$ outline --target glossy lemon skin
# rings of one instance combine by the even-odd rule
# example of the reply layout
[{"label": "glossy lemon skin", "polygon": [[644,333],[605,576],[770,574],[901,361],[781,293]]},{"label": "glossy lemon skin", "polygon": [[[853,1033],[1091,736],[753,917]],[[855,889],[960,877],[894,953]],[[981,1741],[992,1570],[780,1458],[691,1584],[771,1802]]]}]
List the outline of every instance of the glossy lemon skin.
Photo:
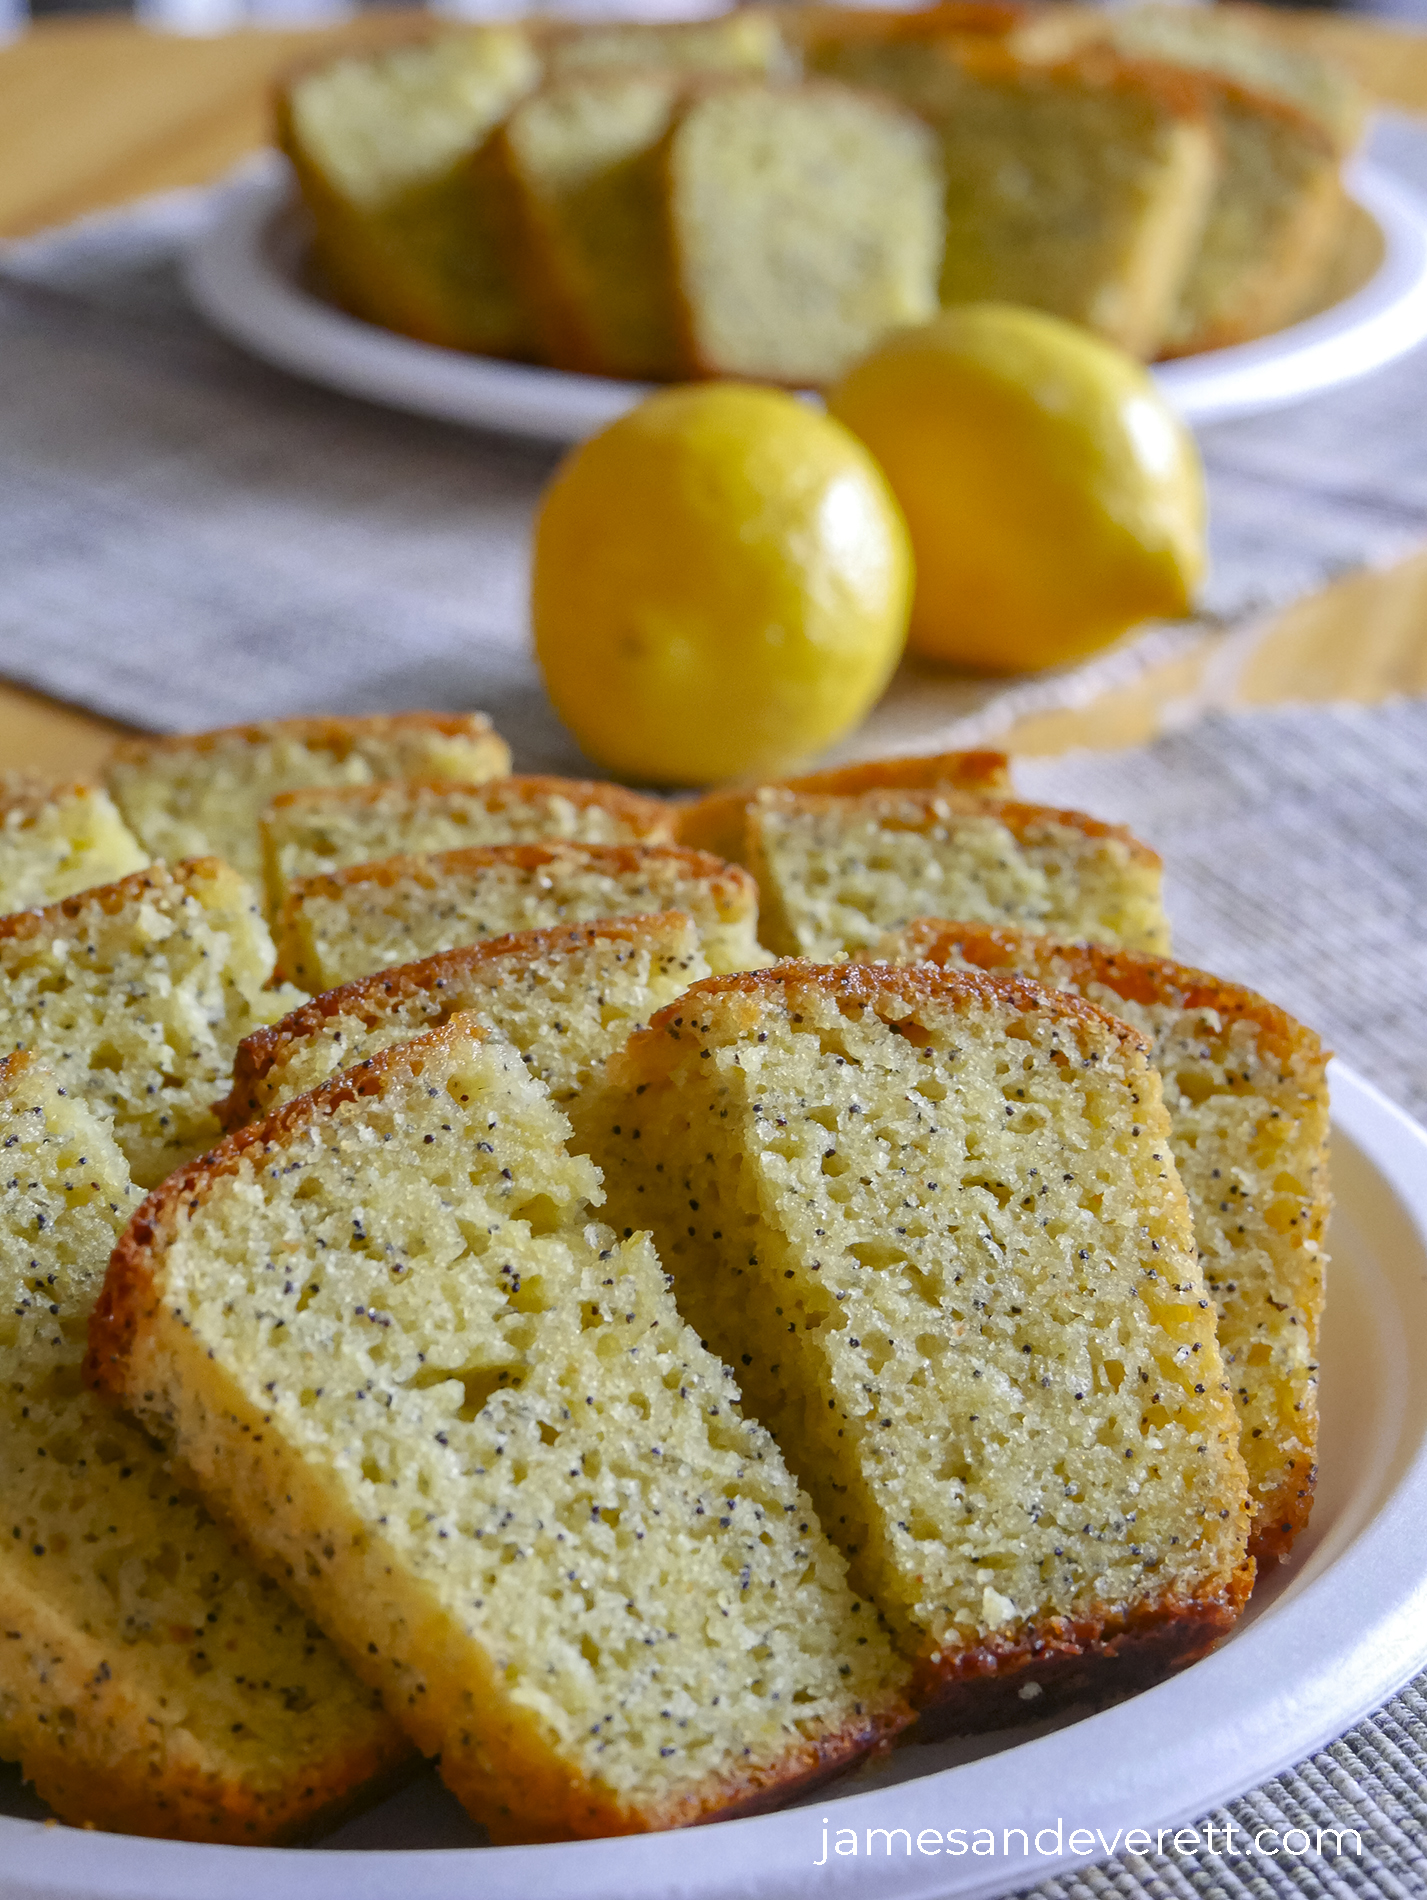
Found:
[{"label": "glossy lemon skin", "polygon": [[535,536],[532,611],[536,653],[555,708],[590,757],[616,776],[653,783],[694,785],[775,771],[817,753],[861,719],[884,688],[903,650],[913,586],[907,529],[885,480],[864,446],[841,425],[782,392],[728,382],[661,391],[574,451],[559,468],[542,501]]},{"label": "glossy lemon skin", "polygon": [[1140,364],[1077,326],[1019,306],[982,304],[952,307],[928,324],[895,335],[852,370],[828,398],[828,408],[867,444],[883,468],[909,523],[918,572],[910,638],[912,650],[931,660],[988,672],[1035,670],[1078,658],[1114,640],[1139,621],[1186,614],[1204,570],[1205,494],[1198,449]]}]

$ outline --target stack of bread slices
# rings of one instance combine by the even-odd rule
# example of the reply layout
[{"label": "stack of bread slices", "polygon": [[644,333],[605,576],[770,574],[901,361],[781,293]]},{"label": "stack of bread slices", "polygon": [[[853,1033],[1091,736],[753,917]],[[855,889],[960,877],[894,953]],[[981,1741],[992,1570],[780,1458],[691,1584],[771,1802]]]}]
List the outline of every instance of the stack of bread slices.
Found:
[{"label": "stack of bread slices", "polygon": [[1197,351],[1276,330],[1310,305],[1334,253],[1344,213],[1340,169],[1357,140],[1362,110],[1350,82],[1316,57],[1280,45],[1237,15],[1152,5],[1117,11],[950,0],[915,12],[818,6],[749,7],[697,24],[570,25],[538,20],[459,28],[382,50],[350,53],[297,74],[280,94],[278,128],[311,216],[316,260],[333,294],[357,315],[431,343],[638,380],[732,374],[792,385],[830,383],[893,328],[929,318],[940,305],[983,299],[1027,303],[1084,324],[1142,358]]},{"label": "stack of bread slices", "polygon": [[485,719],[301,720],[120,746],[98,784],[8,783],[0,794],[0,1140],[0,1310],[0,1744],[64,1820],[237,1844],[306,1837],[428,1758],[495,1841],[580,1839],[765,1811],[896,1742],[1118,1697],[1194,1660],[1231,1629],[1260,1567],[1287,1554],[1312,1505],[1327,1186],[1324,1054],[1312,1034],[1257,996],[1170,962],[1155,854],[1119,828],[1016,800],[1004,756],[971,752],[868,764],[675,804],[609,786],[520,776]]}]

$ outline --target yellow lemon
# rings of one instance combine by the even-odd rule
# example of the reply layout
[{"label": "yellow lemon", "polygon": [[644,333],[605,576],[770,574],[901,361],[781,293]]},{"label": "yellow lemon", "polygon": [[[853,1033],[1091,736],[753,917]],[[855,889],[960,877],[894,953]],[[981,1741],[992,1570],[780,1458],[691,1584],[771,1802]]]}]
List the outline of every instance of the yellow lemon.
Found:
[{"label": "yellow lemon", "polygon": [[1032,670],[1067,661],[1107,644],[1141,619],[1184,615],[1203,572],[1205,505],[1202,469],[1193,439],[1139,363],[1073,324],[1009,304],[953,306],[925,325],[896,334],[850,372],[828,398],[828,408],[868,445],[886,473],[909,524],[918,573],[909,645],[927,658],[990,672]]},{"label": "yellow lemon", "polygon": [[561,466],[543,497],[534,540],[533,621],[537,656],[556,709],[590,757],[618,776],[656,782],[700,784],[776,770],[822,749],[864,716],[889,679],[905,643],[913,575],[906,527],[885,480],[863,445],[843,426],[780,392],[728,382],[661,391],[573,452]]}]

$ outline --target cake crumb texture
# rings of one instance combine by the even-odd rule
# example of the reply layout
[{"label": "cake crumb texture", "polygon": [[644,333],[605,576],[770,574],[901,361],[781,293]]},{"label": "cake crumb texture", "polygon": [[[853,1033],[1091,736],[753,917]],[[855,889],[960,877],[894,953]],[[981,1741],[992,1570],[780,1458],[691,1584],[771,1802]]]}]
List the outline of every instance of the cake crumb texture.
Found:
[{"label": "cake crumb texture", "polygon": [[397,855],[438,852],[470,846],[559,839],[602,844],[672,839],[674,827],[673,809],[661,799],[642,796],[615,785],[543,776],[509,775],[476,785],[434,781],[405,780],[283,793],[276,798],[261,818],[264,866],[270,904],[279,910],[291,880]]},{"label": "cake crumb texture", "polygon": [[68,1094],[86,1102],[112,1132],[138,1184],[146,1187],[219,1137],[213,1103],[229,1088],[234,1050],[245,1035],[283,1015],[298,999],[297,991],[265,988],[273,969],[274,949],[250,887],[230,866],[212,858],[171,866],[161,864],[53,905],[0,918],[0,1054],[32,1048],[51,1067]]},{"label": "cake crumb texture", "polygon": [[294,881],[276,927],[282,973],[315,994],[369,973],[486,938],[615,916],[682,910],[694,918],[709,967],[715,972],[754,967],[770,960],[757,942],[757,886],[747,872],[706,854],[664,844],[605,846],[556,843],[478,847],[422,856],[399,857]]},{"label": "cake crumb texture", "polygon": [[1323,1242],[1329,1212],[1327,1055],[1314,1033],[1252,991],[1165,960],[997,930],[925,920],[891,935],[872,952],[895,961],[1016,973],[1085,997],[1133,1025],[1145,1038],[1161,1078],[1175,1161],[1189,1199],[1202,1272],[1218,1310],[1218,1340],[1235,1402],[1253,1512],[1250,1550],[1260,1566],[1284,1556],[1310,1516],[1316,1468],[1318,1344],[1326,1263]]},{"label": "cake crumb texture", "polygon": [[1012,795],[1008,756],[999,751],[973,750],[860,762],[752,786],[732,787],[675,806],[678,841],[692,848],[709,851],[732,862],[745,862],[747,812],[761,790],[774,789],[847,796],[873,790],[948,788],[992,796]]},{"label": "cake crumb texture", "polygon": [[917,1666],[917,1698],[974,1721],[985,1678],[1054,1679],[1067,1658],[1088,1662],[1098,1685],[1191,1661],[1232,1623],[1253,1576],[1239,1435],[1156,1077],[1135,1032],[1078,999],[984,974],[791,964],[697,985],[609,1062],[606,1084],[571,1105],[578,1137],[603,1168],[615,1228],[651,1229],[691,1325],[736,1368],[749,1407],[769,1425],[864,1590]]},{"label": "cake crumb texture", "polygon": [[139,1203],[123,1157],[101,1121],[30,1054],[0,1060],[0,1586],[0,1757],[15,1761],[58,1815],[69,1824],[198,1841],[268,1844],[307,1830],[403,1767],[410,1745],[297,1608],[228,1543],[195,1493],[139,1430],[82,1387],[86,1325],[116,1238]]},{"label": "cake crumb texture", "polygon": [[407,713],[369,718],[319,718],[269,722],[176,737],[122,741],[111,754],[105,770],[106,786],[132,830],[152,857],[173,861],[215,854],[255,881],[263,876],[258,821],[265,807],[281,792],[317,785],[356,785],[397,778],[430,778],[481,782],[509,771],[509,751],[484,714]]},{"label": "cake crumb texture", "polygon": [[92,886],[107,883],[146,866],[151,857],[129,830],[108,795],[98,786],[81,781],[56,785],[26,775],[0,772],[0,915],[53,902]]},{"label": "cake crumb texture", "polygon": [[463,1015],[296,1100],[165,1184],[120,1243],[91,1333],[91,1373],[173,1443],[208,1495],[342,1646],[470,1810],[499,1840],[556,1839],[663,1827],[769,1804],[853,1760],[907,1720],[900,1666],[765,1430],[739,1414],[735,1381],[680,1319],[648,1239],[621,1244],[589,1218],[600,1189],[592,1162],[566,1152],[567,1123],[512,1050]]},{"label": "cake crumb texture", "polygon": [[763,941],[775,952],[825,961],[869,947],[884,931],[926,915],[1023,927],[1163,953],[1170,945],[1161,896],[1162,866],[1157,856],[1128,832],[1079,814],[936,787],[876,790],[842,797],[773,789],[760,791],[746,816],[747,859],[760,887]]},{"label": "cake crumb texture", "polygon": [[235,1062],[233,1091],[217,1112],[228,1129],[255,1120],[337,1072],[468,1010],[518,1050],[529,1071],[561,1102],[589,1084],[604,1060],[693,982],[709,974],[692,918],[678,912],[542,930],[497,938],[380,972],[326,992],[240,1044]]}]

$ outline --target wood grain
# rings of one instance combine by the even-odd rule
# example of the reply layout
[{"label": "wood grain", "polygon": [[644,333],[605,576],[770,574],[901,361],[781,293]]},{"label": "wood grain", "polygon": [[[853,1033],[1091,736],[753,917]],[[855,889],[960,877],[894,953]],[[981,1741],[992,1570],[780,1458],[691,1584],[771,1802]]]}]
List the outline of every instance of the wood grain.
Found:
[{"label": "wood grain", "polygon": [[[251,29],[208,39],[156,34],[123,19],[87,18],[43,22],[0,51],[0,235],[22,235],[150,192],[209,182],[266,140],[270,93],[277,76],[336,45],[383,43],[421,29],[410,13],[377,11],[335,27],[303,31]],[[1297,604],[1271,624],[1219,645],[1210,640],[1166,667],[1081,709],[1024,719],[1003,735],[1011,748],[1035,753],[1143,743],[1169,719],[1204,705],[1245,707],[1334,698],[1370,703],[1397,692],[1427,693],[1427,554],[1426,550],[1392,571],[1360,574]],[[1427,113],[1427,36],[1378,21],[1325,13],[1248,9],[1273,31],[1341,59],[1380,101],[1402,109]],[[75,772],[93,767],[118,728],[0,681],[0,766]]]}]

